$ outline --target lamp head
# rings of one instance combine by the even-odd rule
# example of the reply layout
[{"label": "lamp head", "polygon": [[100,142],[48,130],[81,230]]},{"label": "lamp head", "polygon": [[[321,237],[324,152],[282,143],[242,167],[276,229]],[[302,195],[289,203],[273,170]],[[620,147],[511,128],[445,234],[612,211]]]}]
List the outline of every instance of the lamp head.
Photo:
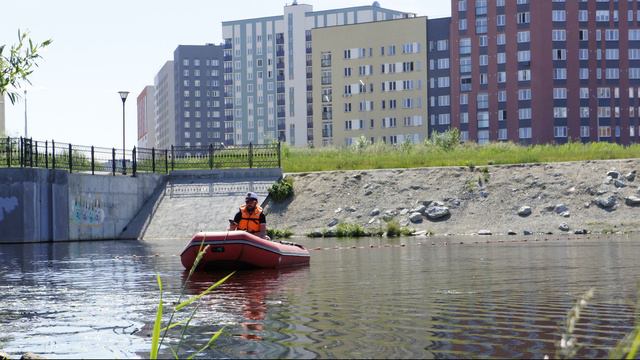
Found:
[{"label": "lamp head", "polygon": [[123,102],[125,101],[129,93],[128,91],[120,91],[118,92]]}]

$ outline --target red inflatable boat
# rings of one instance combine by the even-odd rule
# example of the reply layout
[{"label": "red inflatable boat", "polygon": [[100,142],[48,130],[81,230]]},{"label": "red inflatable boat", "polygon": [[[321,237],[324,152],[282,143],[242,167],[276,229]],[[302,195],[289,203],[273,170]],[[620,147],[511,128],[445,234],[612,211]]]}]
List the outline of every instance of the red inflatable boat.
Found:
[{"label": "red inflatable boat", "polygon": [[288,242],[266,240],[244,231],[225,231],[223,232],[202,232],[196,233],[181,254],[181,262],[186,269],[191,269],[194,263],[200,247],[208,247],[197,268],[222,268],[226,269],[247,268],[277,268],[309,264],[310,256],[309,251],[301,245]]}]

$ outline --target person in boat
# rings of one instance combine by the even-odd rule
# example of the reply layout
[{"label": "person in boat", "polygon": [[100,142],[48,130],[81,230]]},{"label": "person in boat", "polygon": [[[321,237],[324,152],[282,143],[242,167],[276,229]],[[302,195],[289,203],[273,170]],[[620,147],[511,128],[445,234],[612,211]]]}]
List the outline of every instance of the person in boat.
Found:
[{"label": "person in boat", "polygon": [[265,239],[270,240],[269,236],[267,234],[266,218],[262,208],[258,204],[258,196],[253,191],[246,194],[244,205],[240,206],[239,210],[235,215],[233,220],[230,220],[229,230],[242,230],[250,233]]}]

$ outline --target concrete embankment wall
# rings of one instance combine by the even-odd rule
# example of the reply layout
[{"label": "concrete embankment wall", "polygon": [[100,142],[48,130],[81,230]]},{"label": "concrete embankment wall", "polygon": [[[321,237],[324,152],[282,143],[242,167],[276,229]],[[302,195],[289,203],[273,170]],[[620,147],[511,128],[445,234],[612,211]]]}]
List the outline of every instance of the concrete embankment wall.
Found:
[{"label": "concrete embankment wall", "polygon": [[70,174],[63,170],[56,170],[29,168],[17,168],[13,169],[0,169],[0,243],[114,239],[118,238],[156,189],[165,183],[167,175],[149,174],[140,174],[135,177],[80,174]]}]

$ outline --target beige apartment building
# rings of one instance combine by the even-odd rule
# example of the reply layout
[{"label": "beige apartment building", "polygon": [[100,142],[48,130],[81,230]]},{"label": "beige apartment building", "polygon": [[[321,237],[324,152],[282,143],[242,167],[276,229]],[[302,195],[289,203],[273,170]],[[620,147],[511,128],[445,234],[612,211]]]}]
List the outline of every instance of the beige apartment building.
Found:
[{"label": "beige apartment building", "polygon": [[312,91],[308,96],[313,96],[313,146],[335,145],[340,146],[355,144],[362,136],[371,143],[381,142],[399,144],[408,141],[415,143],[423,141],[428,135],[427,92],[427,17],[409,17],[400,19],[312,29],[313,48],[312,65],[308,67],[308,72],[312,71]]}]

